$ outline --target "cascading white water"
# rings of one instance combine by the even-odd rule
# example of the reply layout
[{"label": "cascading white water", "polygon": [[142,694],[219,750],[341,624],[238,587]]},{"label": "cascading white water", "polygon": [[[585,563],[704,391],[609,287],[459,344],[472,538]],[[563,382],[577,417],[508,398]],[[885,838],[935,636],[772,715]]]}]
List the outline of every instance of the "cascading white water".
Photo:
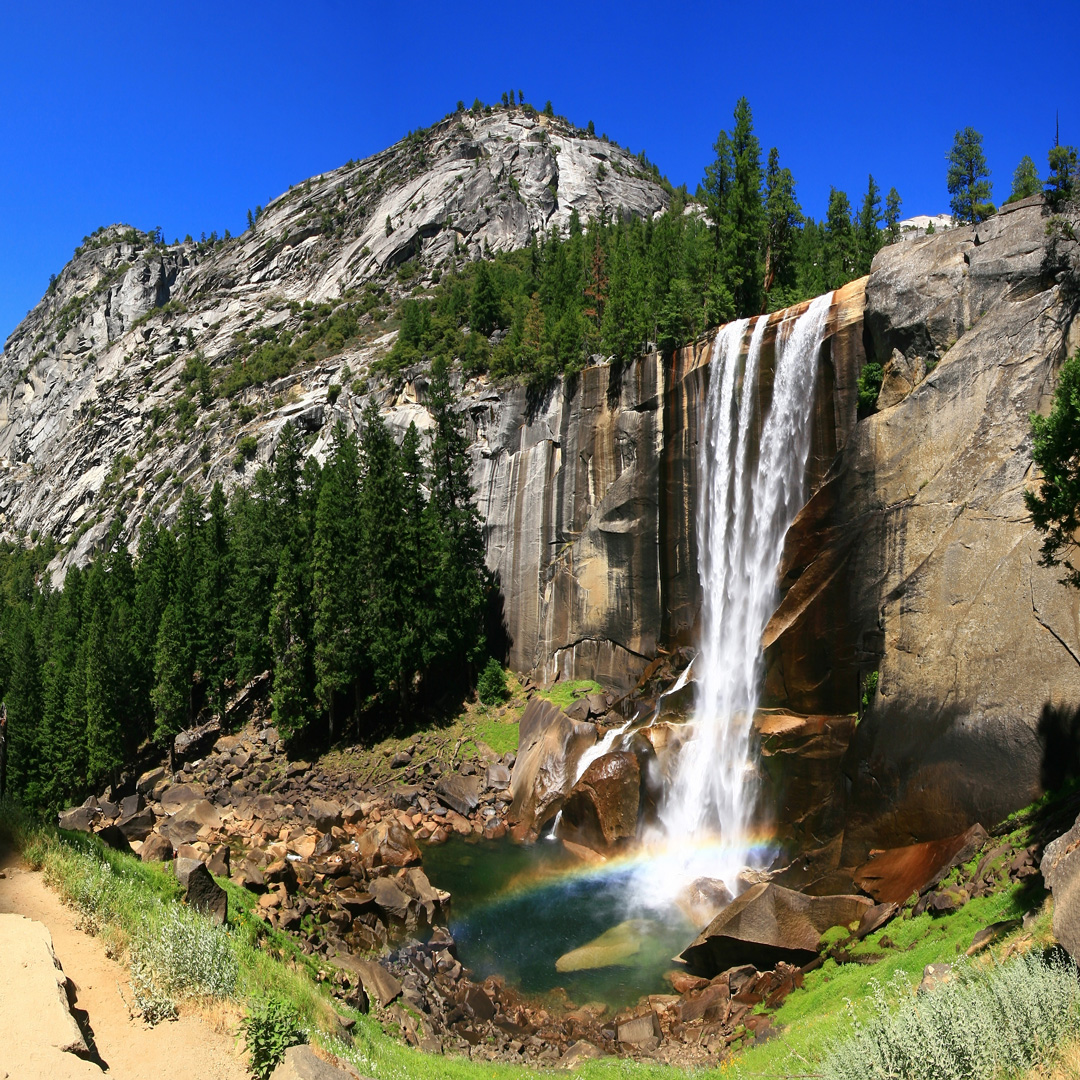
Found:
[{"label": "cascading white water", "polygon": [[[697,525],[699,572],[703,596],[699,653],[695,662],[696,692],[692,730],[681,748],[659,817],[670,856],[683,848],[681,883],[701,874],[722,879],[736,892],[738,874],[751,860],[753,843],[749,831],[754,809],[753,771],[749,758],[752,719],[759,700],[763,673],[762,635],[778,599],[777,573],[786,532],[804,500],[804,477],[810,441],[810,417],[817,364],[832,294],[816,298],[800,318],[777,329],[771,403],[763,419],[757,416],[758,363],[768,317],[756,319],[744,364],[740,362],[748,320],[729,324],[718,333],[711,360],[710,381],[698,458],[700,497]],[[760,438],[755,442],[751,434],[760,421]]]}]

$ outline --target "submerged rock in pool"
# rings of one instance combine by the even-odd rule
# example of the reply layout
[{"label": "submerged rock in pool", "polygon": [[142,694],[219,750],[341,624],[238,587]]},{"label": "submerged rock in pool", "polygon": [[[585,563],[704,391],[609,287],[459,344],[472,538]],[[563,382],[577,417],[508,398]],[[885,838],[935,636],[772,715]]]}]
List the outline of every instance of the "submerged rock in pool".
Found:
[{"label": "submerged rock in pool", "polygon": [[643,939],[656,928],[650,920],[632,919],[623,922],[608,930],[593,940],[559,957],[556,963],[556,969],[561,972],[569,972],[615,966],[630,966],[633,957],[640,951]]}]

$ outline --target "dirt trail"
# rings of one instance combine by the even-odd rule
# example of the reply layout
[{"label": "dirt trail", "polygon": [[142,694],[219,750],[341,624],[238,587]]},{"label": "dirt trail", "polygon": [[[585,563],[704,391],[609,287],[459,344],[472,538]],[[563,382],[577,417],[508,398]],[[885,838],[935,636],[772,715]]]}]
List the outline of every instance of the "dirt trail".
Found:
[{"label": "dirt trail", "polygon": [[[77,990],[76,1012],[81,1021],[84,1011],[100,1060],[108,1069],[100,1075],[117,1080],[246,1080],[248,1073],[234,1039],[215,1031],[205,1020],[191,1015],[150,1028],[140,1020],[132,1020],[119,988],[132,1000],[124,968],[107,957],[100,941],[76,929],[76,915],[45,884],[40,873],[28,870],[14,852],[0,851],[0,913],[17,913],[42,922],[51,932],[56,956]],[[53,1080],[53,1074],[43,1072],[37,1075],[20,1075],[9,1080]],[[0,1078],[5,1078],[4,1051],[0,1045]]]}]

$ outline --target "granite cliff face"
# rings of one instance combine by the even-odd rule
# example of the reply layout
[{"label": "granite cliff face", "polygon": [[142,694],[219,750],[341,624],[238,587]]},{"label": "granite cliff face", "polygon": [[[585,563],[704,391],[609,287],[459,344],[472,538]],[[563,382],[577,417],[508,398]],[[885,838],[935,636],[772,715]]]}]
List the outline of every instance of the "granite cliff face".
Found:
[{"label": "granite cliff face", "polygon": [[[1077,243],[1065,238],[1039,197],[1006,207],[987,222],[883,250],[866,284],[865,339],[868,353],[887,367],[879,410],[856,426],[851,440],[789,534],[784,569],[790,587],[766,637],[771,659],[769,691],[789,707],[802,712],[851,712],[861,676],[880,669],[880,680],[868,715],[858,727],[845,768],[850,786],[844,863],[860,858],[870,844],[902,843],[958,832],[977,819],[988,825],[1031,800],[1038,789],[1045,751],[1037,729],[1044,709],[1080,703],[1080,604],[1055,571],[1039,566],[1039,541],[1023,505],[1023,491],[1037,481],[1030,458],[1029,415],[1048,409],[1057,367],[1080,343],[1076,301]],[[916,384],[899,398],[889,384],[889,369],[914,372]]]}]

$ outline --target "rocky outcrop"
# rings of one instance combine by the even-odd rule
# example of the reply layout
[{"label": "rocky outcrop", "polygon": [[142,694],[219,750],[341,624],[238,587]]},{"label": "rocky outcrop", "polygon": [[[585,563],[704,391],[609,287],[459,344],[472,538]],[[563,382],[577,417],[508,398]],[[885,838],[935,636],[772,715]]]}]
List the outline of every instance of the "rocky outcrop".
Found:
[{"label": "rocky outcrop", "polygon": [[681,955],[691,973],[710,978],[731,967],[749,963],[760,969],[771,968],[781,961],[803,964],[813,959],[818,951],[822,934],[831,927],[857,923],[872,905],[871,901],[855,895],[812,897],[769,883],[762,883],[751,887],[723,909]]},{"label": "rocky outcrop", "polygon": [[535,840],[544,826],[554,818],[563,805],[574,783],[578,762],[583,752],[596,742],[596,725],[572,720],[553,703],[534,695],[527,705],[519,723],[519,746],[510,781],[511,802],[508,817],[514,837],[524,840]]},{"label": "rocky outcrop", "polygon": [[1039,566],[1039,542],[1023,503],[1023,491],[1037,481],[1030,458],[1029,414],[1047,409],[1057,367],[1079,341],[1074,323],[1077,244],[1048,234],[1048,213],[1037,198],[1008,206],[989,221],[882,250],[866,283],[865,330],[868,355],[882,363],[900,352],[913,366],[931,369],[907,394],[858,424],[789,534],[783,567],[787,592],[764,638],[769,648],[769,695],[797,713],[855,712],[865,676],[879,670],[876,692],[854,738],[845,771],[850,783],[842,863],[854,866],[872,848],[949,837],[977,821],[996,821],[1033,798],[1039,789],[1042,748],[1035,728],[1045,705],[1080,701],[1079,598],[1058,583],[1056,571]]},{"label": "rocky outcrop", "polygon": [[0,1044],[3,1048],[2,1066],[6,1075],[13,1077],[49,1076],[64,1080],[103,1076],[102,1069],[88,1058],[90,1054],[86,1041],[71,1011],[67,980],[55,955],[51,934],[43,924],[16,914],[0,914]]},{"label": "rocky outcrop", "polygon": [[563,807],[559,834],[562,839],[581,844],[600,851],[610,851],[633,840],[637,836],[641,794],[642,777],[638,760],[634,753],[627,751],[606,753],[590,763],[572,788]]}]

